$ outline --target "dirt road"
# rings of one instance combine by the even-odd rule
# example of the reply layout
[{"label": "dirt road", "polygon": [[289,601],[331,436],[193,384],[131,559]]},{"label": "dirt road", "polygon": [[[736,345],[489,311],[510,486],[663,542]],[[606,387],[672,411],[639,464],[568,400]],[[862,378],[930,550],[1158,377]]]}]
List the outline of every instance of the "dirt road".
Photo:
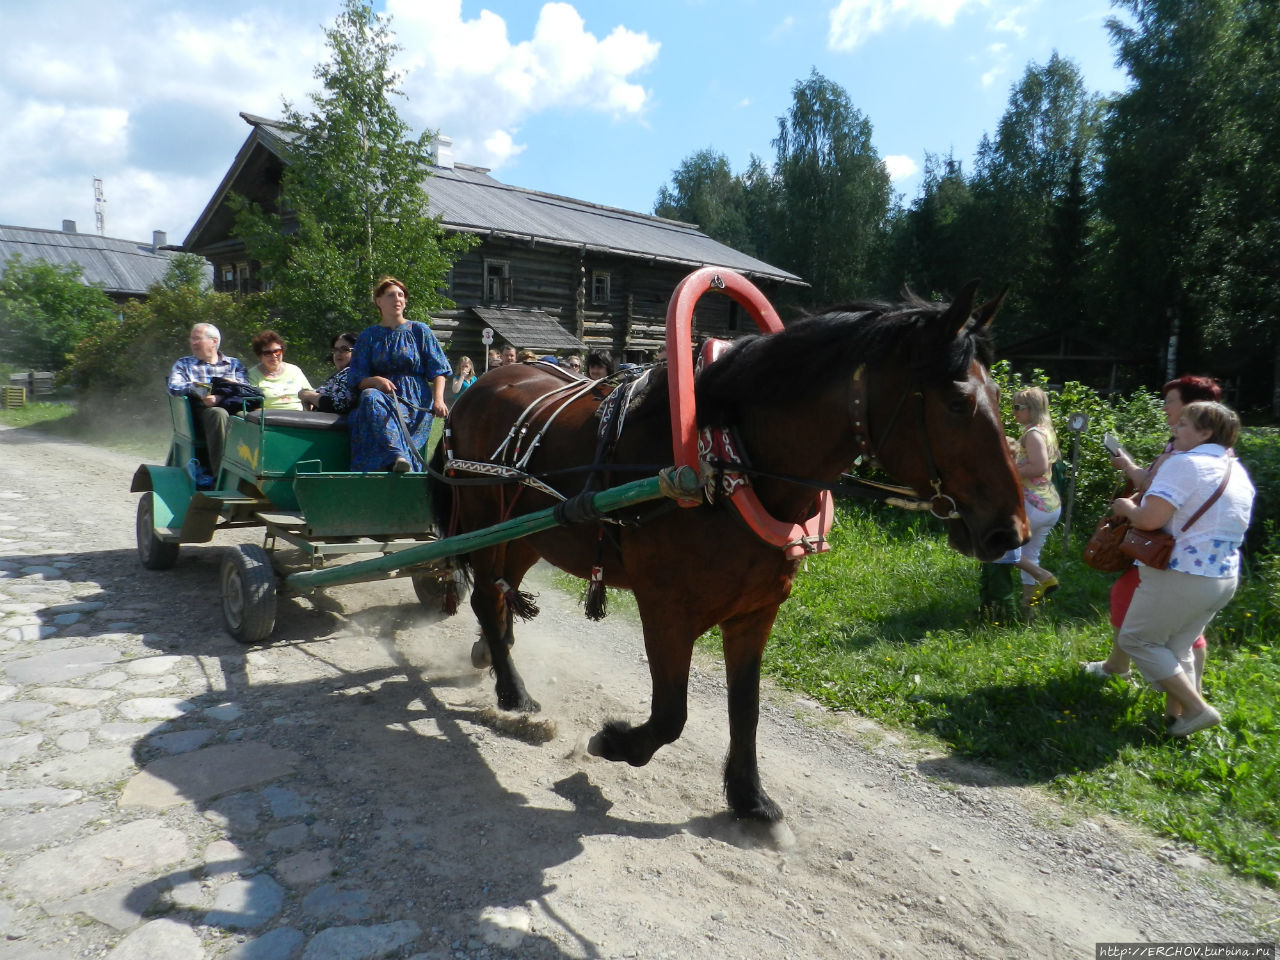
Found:
[{"label": "dirt road", "polygon": [[643,769],[616,765],[585,755],[585,741],[609,717],[641,719],[647,711],[648,675],[636,624],[618,614],[596,625],[538,569],[539,619],[517,628],[517,663],[544,711],[530,725],[509,725],[493,711],[492,679],[468,665],[475,626],[468,609],[448,620],[422,612],[407,581],[351,586],[282,602],[275,644],[245,649],[222,633],[216,575],[225,533],[213,545],[184,547],[174,570],[148,573],[135,562],[130,457],[0,429],[0,935],[0,960],[187,958],[666,958],[1093,957],[1095,941],[1215,941],[1273,939],[1280,898],[1228,879],[1195,857],[1100,819],[1070,814],[1042,796],[911,746],[854,717],[833,716],[785,693],[769,692],[760,731],[761,775],[794,834],[780,850],[728,818],[719,779],[728,737],[722,673],[714,659],[697,660],[686,733]]}]

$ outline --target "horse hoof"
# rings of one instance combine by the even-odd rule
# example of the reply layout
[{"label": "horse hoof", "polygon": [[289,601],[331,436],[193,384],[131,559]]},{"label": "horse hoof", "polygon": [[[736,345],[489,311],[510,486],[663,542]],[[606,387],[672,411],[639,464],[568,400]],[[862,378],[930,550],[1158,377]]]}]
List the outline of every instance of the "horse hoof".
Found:
[{"label": "horse hoof", "polygon": [[505,711],[525,713],[536,713],[541,711],[541,704],[525,693],[509,697],[498,696],[499,707]]},{"label": "horse hoof", "polygon": [[588,740],[586,748],[588,754],[593,756],[606,758],[605,747],[605,734],[603,730],[595,734]]},{"label": "horse hoof", "polygon": [[471,662],[474,668],[479,669],[483,669],[491,666],[491,658],[488,646],[484,639],[477,639],[473,644],[471,651]]},{"label": "horse hoof", "polygon": [[750,847],[763,848],[781,852],[794,849],[797,843],[795,835],[785,821],[768,822],[757,820],[739,820],[736,825],[744,845]]}]

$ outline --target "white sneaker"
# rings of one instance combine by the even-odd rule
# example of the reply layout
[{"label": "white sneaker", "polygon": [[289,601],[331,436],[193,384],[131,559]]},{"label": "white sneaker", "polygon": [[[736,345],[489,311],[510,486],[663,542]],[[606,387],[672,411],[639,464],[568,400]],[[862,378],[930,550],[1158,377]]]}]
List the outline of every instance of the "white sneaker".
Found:
[{"label": "white sneaker", "polygon": [[1121,673],[1112,673],[1105,668],[1105,661],[1091,661],[1081,663],[1081,667],[1084,672],[1089,675],[1101,679],[1108,679],[1112,677],[1116,677],[1127,680],[1133,675],[1129,669]]},{"label": "white sneaker", "polygon": [[1178,718],[1169,728],[1169,732],[1172,736],[1185,737],[1195,732],[1218,725],[1221,721],[1221,714],[1213,706],[1206,706],[1205,710],[1189,718],[1184,715]]}]

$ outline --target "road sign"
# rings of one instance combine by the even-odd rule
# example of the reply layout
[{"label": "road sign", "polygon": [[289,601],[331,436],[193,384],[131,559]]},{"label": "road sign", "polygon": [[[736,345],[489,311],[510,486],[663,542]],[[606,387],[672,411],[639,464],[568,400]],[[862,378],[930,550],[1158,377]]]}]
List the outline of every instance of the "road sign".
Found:
[{"label": "road sign", "polygon": [[487,346],[492,345],[494,337],[494,332],[491,328],[485,327],[482,332],[482,343]]}]

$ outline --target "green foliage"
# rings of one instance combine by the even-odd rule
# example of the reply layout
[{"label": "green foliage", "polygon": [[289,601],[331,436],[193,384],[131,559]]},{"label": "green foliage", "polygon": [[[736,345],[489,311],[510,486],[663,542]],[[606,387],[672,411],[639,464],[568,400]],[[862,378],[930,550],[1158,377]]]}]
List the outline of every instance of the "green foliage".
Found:
[{"label": "green foliage", "polygon": [[1274,4],[1263,0],[1206,0],[1194,4],[1168,0],[1115,0],[1128,17],[1108,22],[1119,58],[1134,82],[1111,103],[1104,139],[1105,175],[1097,195],[1101,210],[1112,226],[1102,239],[1112,304],[1125,323],[1113,328],[1119,349],[1140,349],[1167,334],[1172,321],[1181,322],[1179,349],[1184,369],[1204,368],[1221,375],[1245,368],[1271,383],[1278,342],[1274,314],[1280,291],[1280,267],[1274,254],[1280,241],[1280,116],[1273,106],[1280,101],[1280,40]]},{"label": "green foliage", "polygon": [[55,265],[14,255],[5,264],[0,279],[0,343],[5,344],[5,361],[23,368],[59,372],[68,364],[68,355],[89,328],[115,317],[117,308],[106,294],[82,281],[82,269],[77,265]]},{"label": "green foliage", "polygon": [[361,329],[376,318],[369,293],[379,275],[397,275],[408,287],[411,307],[423,312],[453,304],[440,292],[452,262],[475,242],[473,237],[443,234],[438,219],[427,216],[428,200],[423,184],[430,158],[430,131],[414,138],[392,104],[401,80],[390,64],[396,50],[386,18],[375,17],[369,4],[347,0],[334,25],[326,31],[330,60],[315,67],[323,90],[311,95],[313,110],[306,114],[284,103],[284,125],[291,133],[278,210],[266,210],[244,198],[232,198],[236,217],[234,232],[261,266],[275,328],[294,343],[306,342],[319,354],[336,331]]},{"label": "green foliage", "polygon": [[245,358],[252,335],[267,324],[267,313],[260,298],[241,299],[228,294],[211,292],[203,283],[202,261],[193,257],[177,257],[162,280],[150,288],[147,300],[126,303],[120,316],[105,317],[91,327],[76,346],[63,378],[74,387],[80,401],[112,408],[164,402],[165,382],[174,360],[189,353],[188,334],[194,323],[213,323],[222,333],[221,351],[227,355]]},{"label": "green foliage", "polygon": [[792,105],[787,115],[778,119],[778,136],[772,141],[778,154],[774,170],[780,206],[784,214],[770,248],[780,264],[800,275],[812,285],[812,300],[823,304],[862,296],[878,277],[877,256],[887,222],[891,197],[889,176],[871,141],[872,124],[853,104],[846,91],[814,70],[806,81],[795,84]]},{"label": "green foliage", "polygon": [[659,216],[697,224],[707,235],[735,249],[748,250],[753,245],[745,214],[745,185],[743,180],[733,176],[727,157],[708,148],[692,154],[673,172],[671,189],[664,185],[659,192],[654,211]]},{"label": "green foliage", "polygon": [[852,710],[890,724],[915,728],[937,738],[950,749],[1103,810],[1115,811],[1193,845],[1243,875],[1280,885],[1276,841],[1280,819],[1273,798],[1280,790],[1280,647],[1273,643],[1280,617],[1280,558],[1271,553],[1244,582],[1237,597],[1212,625],[1205,695],[1225,714],[1224,726],[1181,742],[1163,733],[1161,697],[1141,682],[1098,682],[1081,674],[1077,662],[1100,657],[1112,641],[1106,614],[1110,576],[1088,570],[1078,558],[1081,539],[1063,549],[1059,534],[1052,535],[1042,561],[1056,572],[1063,585],[1035,623],[978,621],[978,564],[946,549],[940,523],[882,507],[840,504],[832,536],[833,552],[810,561],[781,612],[765,655],[765,672],[834,709]]},{"label": "green foliage", "polygon": [[974,203],[963,223],[972,238],[980,240],[988,275],[1012,286],[1012,299],[1006,318],[1021,338],[1039,332],[1068,330],[1083,325],[1088,297],[1080,282],[1089,220],[1085,188],[1096,179],[1099,100],[1086,90],[1077,65],[1054,52],[1045,65],[1029,64],[1020,82],[1013,89],[994,138],[983,137],[971,183]]}]

